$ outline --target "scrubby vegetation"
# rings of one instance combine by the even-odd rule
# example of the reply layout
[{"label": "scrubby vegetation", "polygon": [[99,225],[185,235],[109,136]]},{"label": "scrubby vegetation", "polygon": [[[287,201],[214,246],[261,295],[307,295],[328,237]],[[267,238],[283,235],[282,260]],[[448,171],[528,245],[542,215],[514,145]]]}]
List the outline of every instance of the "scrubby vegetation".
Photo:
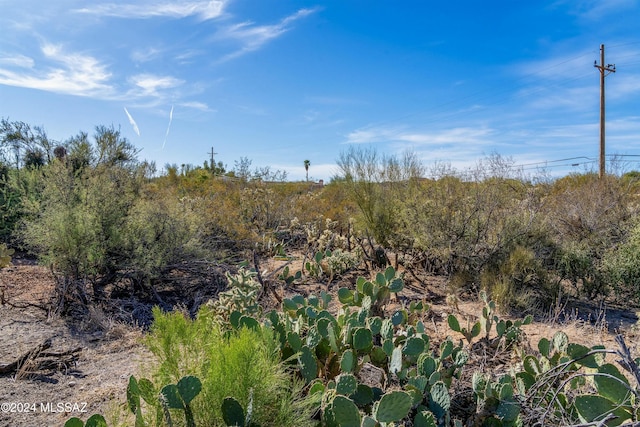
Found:
[{"label": "scrubby vegetation", "polygon": [[[640,226],[638,220],[640,182],[637,173],[611,174],[601,179],[594,173],[573,174],[557,180],[526,176],[509,160],[493,154],[465,172],[439,165],[428,172],[414,153],[385,157],[370,149],[349,149],[338,158],[340,174],[325,186],[304,182],[283,182],[284,173],[263,168],[252,171],[250,159],[240,159],[231,172],[223,165],[167,165],[163,171],[137,158],[137,150],[114,128],[99,126],[92,137],[83,132],[62,142],[50,141],[42,129],[2,119],[0,133],[0,266],[8,262],[13,249],[36,256],[58,279],[50,310],[66,316],[85,316],[94,305],[115,313],[131,313],[125,319],[151,328],[146,344],[158,359],[149,363],[149,377],[129,381],[129,409],[136,425],[324,425],[330,426],[531,425],[615,425],[638,421],[638,367],[621,339],[619,349],[588,348],[570,343],[561,333],[528,348],[520,329],[526,322],[570,300],[606,301],[631,307],[640,304]],[[484,309],[474,318],[448,316],[449,338],[437,341],[425,332],[433,276],[445,277],[451,301],[481,298]],[[508,352],[510,369],[471,371]],[[265,277],[259,263],[273,259],[286,263]],[[422,290],[419,298],[402,297],[407,280]],[[100,415],[86,425],[100,425]],[[507,313],[523,320],[501,319]],[[127,303],[128,310],[113,309]]]}]

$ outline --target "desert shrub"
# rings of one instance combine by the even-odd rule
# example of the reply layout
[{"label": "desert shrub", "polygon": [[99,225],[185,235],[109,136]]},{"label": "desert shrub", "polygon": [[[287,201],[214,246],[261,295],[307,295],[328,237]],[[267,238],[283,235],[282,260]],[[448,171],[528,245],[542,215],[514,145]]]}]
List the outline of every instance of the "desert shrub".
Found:
[{"label": "desert shrub", "polygon": [[566,246],[570,241],[590,249],[594,258],[599,259],[607,249],[621,242],[629,231],[630,220],[635,213],[630,203],[631,199],[630,187],[617,177],[609,175],[600,180],[596,174],[586,174],[584,175],[570,175],[556,181],[551,188],[545,204],[545,216],[548,220],[555,237],[560,244]]},{"label": "desert shrub", "polygon": [[[135,149],[113,129],[99,128],[94,142],[90,143],[85,134],[80,134],[68,142],[69,151],[67,155],[40,169],[36,180],[42,188],[41,192],[23,191],[22,203],[26,212],[20,236],[30,249],[34,252],[59,275],[57,311],[65,311],[66,301],[77,299],[84,304],[104,297],[106,285],[125,275],[138,283],[148,285],[152,279],[158,278],[172,266],[202,253],[199,239],[203,221],[190,198],[179,198],[170,191],[161,191],[149,184],[147,179],[153,166],[135,161]],[[21,170],[21,176],[26,176],[25,170]],[[30,200],[29,194],[38,194]],[[88,283],[93,289],[86,288]]]},{"label": "desert shrub", "polygon": [[533,313],[547,307],[557,292],[548,277],[547,271],[531,249],[521,246],[517,246],[511,251],[506,259],[495,269],[486,269],[482,275],[482,286],[489,291],[492,299],[499,305],[502,310]]},{"label": "desert shrub", "polygon": [[33,217],[25,222],[24,237],[25,241],[40,254],[43,260],[64,275],[74,279],[91,277],[112,272],[117,266],[117,261],[123,257],[123,234],[128,213],[133,204],[141,183],[137,176],[124,169],[106,168],[102,167],[85,171],[76,176],[63,162],[55,162],[43,173],[44,189],[39,203],[34,204],[32,212]]},{"label": "desert shrub", "polygon": [[599,270],[599,261],[594,255],[592,250],[583,244],[570,241],[561,247],[555,255],[555,270],[560,280],[567,280],[573,285],[577,297],[584,296],[590,298],[594,298],[600,296],[604,296],[606,292],[606,288]]},{"label": "desert shrub", "polygon": [[341,180],[359,210],[359,223],[361,228],[367,235],[371,235],[377,243],[386,247],[393,247],[394,237],[399,230],[399,213],[401,209],[401,200],[411,199],[418,182],[423,173],[423,167],[415,154],[407,151],[401,159],[395,156],[381,156],[373,148],[361,149],[353,147],[341,154],[337,162],[342,174]]},{"label": "desert shrub", "polygon": [[199,237],[204,224],[202,218],[195,210],[191,199],[185,198],[179,199],[170,193],[164,195],[156,194],[154,198],[144,198],[138,199],[129,211],[124,224],[125,232],[123,240],[123,257],[122,268],[132,271],[141,279],[146,280],[158,278],[162,274],[163,270],[182,261],[206,255],[206,249],[202,246]]},{"label": "desert shrub", "polygon": [[224,397],[234,397],[245,409],[253,395],[253,421],[262,426],[314,426],[312,418],[314,409],[313,401],[302,398],[302,386],[293,380],[285,370],[279,359],[278,344],[274,339],[272,331],[265,329],[252,330],[244,328],[234,332],[225,332],[213,320],[215,314],[203,307],[195,320],[189,320],[180,313],[163,313],[158,309],[154,310],[155,319],[150,336],[146,342],[148,347],[158,359],[158,364],[153,369],[154,384],[176,383],[183,375],[195,375],[202,380],[202,392],[192,405],[197,426],[224,426],[221,409]]},{"label": "desert shrub", "polygon": [[605,255],[603,259],[602,266],[603,274],[608,283],[612,285],[618,296],[625,299],[629,297],[633,299],[637,302],[640,302],[640,225],[636,225],[627,241],[615,248],[610,249]]},{"label": "desert shrub", "polygon": [[496,271],[499,265],[507,259],[516,246],[523,246],[541,254],[550,250],[547,235],[540,218],[541,195],[538,189],[522,180],[498,175],[494,168],[486,169],[481,163],[469,176],[450,171],[436,180],[425,180],[421,183],[420,196],[407,199],[401,212],[403,224],[400,232],[410,244],[416,258],[425,260],[425,267],[437,273],[444,274],[455,279],[455,287],[469,288],[479,283],[481,274],[486,270]]},{"label": "desert shrub", "polygon": [[0,243],[0,269],[7,267],[11,265],[11,255],[13,255],[15,249],[9,248],[5,245],[7,244]]}]

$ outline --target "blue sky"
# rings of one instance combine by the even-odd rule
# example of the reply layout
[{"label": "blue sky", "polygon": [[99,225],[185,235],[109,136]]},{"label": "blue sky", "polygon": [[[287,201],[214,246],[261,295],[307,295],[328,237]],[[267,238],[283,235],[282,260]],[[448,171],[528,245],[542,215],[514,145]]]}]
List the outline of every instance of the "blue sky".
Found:
[{"label": "blue sky", "polygon": [[195,1],[178,0],[98,1],[66,0],[46,1],[0,0],[0,116],[44,127],[50,137],[62,141],[82,130],[92,132],[96,125],[114,125],[141,150],[140,157],[154,161],[160,169],[167,163],[201,165],[213,146],[216,159],[231,168],[242,156],[251,159],[254,167],[264,166],[287,171],[290,179],[304,179],[303,160],[311,160],[310,178],[327,180],[337,172],[336,159],[351,143],[375,147],[380,153],[395,154],[411,149],[429,166],[446,162],[462,171],[493,152],[508,157],[530,169],[547,160],[550,173],[559,174],[595,167],[599,141],[599,71],[593,66],[604,43],[607,63],[616,64],[617,73],[607,77],[607,154],[623,154],[627,160],[640,160],[640,121],[640,0],[433,1],[413,0],[394,2],[369,1],[245,0]]}]

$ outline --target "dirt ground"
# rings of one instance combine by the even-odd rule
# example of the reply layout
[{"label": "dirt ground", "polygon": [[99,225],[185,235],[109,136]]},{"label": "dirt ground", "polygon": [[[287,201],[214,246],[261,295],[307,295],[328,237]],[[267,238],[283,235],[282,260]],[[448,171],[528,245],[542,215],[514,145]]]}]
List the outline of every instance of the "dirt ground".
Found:
[{"label": "dirt ground", "polygon": [[[22,372],[18,375],[0,375],[0,427],[13,427],[43,425],[50,426],[61,426],[73,415],[85,420],[93,413],[103,413],[109,420],[109,414],[124,413],[126,388],[130,374],[138,376],[151,357],[141,343],[142,331],[138,328],[116,322],[103,313],[94,311],[81,323],[48,316],[43,308],[50,299],[54,284],[51,274],[46,268],[29,263],[0,270],[0,366],[13,361],[47,339],[51,339],[51,351],[60,352],[81,348],[78,360],[66,366],[34,373]],[[623,333],[634,354],[638,354],[640,332],[637,328],[638,318],[634,311],[605,306],[562,307],[545,318],[523,328],[533,348],[541,337],[551,337],[557,330],[565,330],[571,341],[589,345],[601,344],[615,349],[614,337],[616,333]],[[482,306],[478,301],[459,301],[456,307],[446,303],[444,279],[434,277],[430,286],[439,294],[427,301],[432,309],[428,326],[435,339],[451,333],[446,325],[446,318],[449,313],[474,318],[480,314]],[[422,298],[424,286],[408,279],[404,298]],[[298,291],[316,293],[324,287],[318,285],[310,285]],[[270,262],[264,264],[266,276],[278,267],[278,263]],[[337,291],[337,283],[330,290]],[[278,288],[279,294],[286,291]]]},{"label": "dirt ground", "polygon": [[62,426],[69,417],[76,416],[84,420],[94,413],[113,411],[113,405],[123,405],[129,376],[137,374],[145,359],[149,357],[140,343],[141,333],[139,329],[113,322],[100,313],[92,313],[89,320],[82,324],[70,323],[58,317],[49,317],[46,311],[29,304],[44,306],[50,297],[54,283],[48,268],[31,265],[19,265],[0,271],[0,290],[3,294],[3,303],[0,307],[0,365],[11,362],[47,339],[52,339],[50,351],[59,352],[81,348],[78,360],[68,366],[62,366],[60,370],[50,369],[34,373],[22,372],[18,375],[0,375],[0,426]]}]

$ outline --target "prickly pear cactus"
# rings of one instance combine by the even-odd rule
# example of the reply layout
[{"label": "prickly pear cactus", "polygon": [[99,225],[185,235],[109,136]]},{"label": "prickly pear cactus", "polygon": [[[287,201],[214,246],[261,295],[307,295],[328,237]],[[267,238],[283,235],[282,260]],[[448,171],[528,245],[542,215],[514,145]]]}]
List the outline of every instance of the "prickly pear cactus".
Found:
[{"label": "prickly pear cactus", "polygon": [[383,395],[379,402],[377,404],[374,411],[375,419],[381,423],[388,423],[400,421],[408,415],[412,405],[412,398],[408,393],[401,391],[393,391]]},{"label": "prickly pear cactus", "polygon": [[340,427],[361,427],[361,415],[355,403],[350,399],[342,395],[338,395],[333,400],[331,404],[336,423]]}]

